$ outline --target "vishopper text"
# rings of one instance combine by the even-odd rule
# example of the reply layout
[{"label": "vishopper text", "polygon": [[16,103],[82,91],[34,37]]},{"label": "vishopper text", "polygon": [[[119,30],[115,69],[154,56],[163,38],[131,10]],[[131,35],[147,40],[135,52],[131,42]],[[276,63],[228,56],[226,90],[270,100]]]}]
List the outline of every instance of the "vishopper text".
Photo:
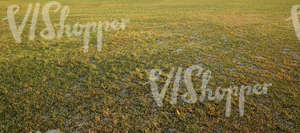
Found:
[{"label": "vishopper text", "polygon": [[[126,28],[126,24],[129,23],[129,19],[115,20],[111,22],[105,21],[107,22],[89,22],[85,24],[76,23],[72,26],[65,24],[65,22],[69,14],[70,10],[69,6],[63,6],[63,9],[60,3],[55,1],[51,1],[46,4],[41,10],[43,20],[46,27],[40,31],[40,36],[46,40],[50,40],[62,38],[65,34],[68,38],[73,36],[78,37],[83,35],[84,52],[88,52],[89,45],[90,39],[90,33],[94,31],[97,35],[97,50],[101,52],[102,46],[103,34],[103,30],[107,31],[112,30],[123,30]],[[22,33],[32,11],[33,10],[32,18],[30,27],[28,40],[34,40],[35,38],[37,21],[39,16],[40,7],[40,3],[36,3],[34,9],[32,4],[29,4],[25,15],[20,25],[18,27],[15,17],[17,13],[21,10],[19,5],[12,5],[8,7],[7,12],[7,19],[12,33],[14,38],[17,43],[21,43],[22,39],[21,37]],[[52,25],[50,17],[50,12],[53,8],[55,13],[60,10],[60,19],[59,24]],[[55,26],[59,26],[58,31],[55,31]]]},{"label": "vishopper text", "polygon": [[[206,86],[211,78],[211,71],[209,70],[204,71],[204,69],[199,65],[194,65],[185,70],[184,74],[183,81],[186,87],[186,93],[181,96],[182,100],[187,103],[196,103],[198,98],[196,91],[200,89],[194,89],[192,81],[192,72],[197,71],[196,77],[200,77],[202,74],[202,82],[200,90],[201,91],[200,102],[205,102],[203,101],[207,98],[209,102],[214,100],[219,101],[226,99],[226,105],[225,116],[228,117],[230,116],[231,108],[232,95],[239,97],[239,110],[240,116],[244,116],[244,111],[245,95],[249,95],[256,94],[256,95],[267,94],[268,87],[269,87],[273,84],[257,84],[253,86],[230,87],[226,89],[219,87],[215,90],[215,94],[213,94],[213,91]],[[174,74],[175,69],[173,67],[168,75],[168,77],[163,87],[159,93],[158,85],[156,82],[159,78],[162,71],[157,69],[152,69],[150,73],[150,83],[152,92],[154,99],[158,106],[163,106],[163,100],[165,96],[172,79],[175,73]],[[183,70],[180,66],[176,73],[174,81],[173,88],[171,95],[170,104],[177,104],[178,93],[180,84],[180,80],[182,80],[182,74]]]},{"label": "vishopper text", "polygon": [[300,13],[299,8],[300,10],[300,5],[294,5],[291,10],[291,16],[293,23],[295,29],[296,35],[297,36],[299,41],[300,41],[300,25],[298,16]]}]

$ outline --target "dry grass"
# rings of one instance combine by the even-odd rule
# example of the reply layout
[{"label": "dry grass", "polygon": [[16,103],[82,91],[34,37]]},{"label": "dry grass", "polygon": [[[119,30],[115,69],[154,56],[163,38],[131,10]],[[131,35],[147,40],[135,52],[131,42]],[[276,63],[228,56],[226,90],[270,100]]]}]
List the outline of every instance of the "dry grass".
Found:
[{"label": "dry grass", "polygon": [[[89,21],[103,21],[128,17],[131,21],[125,31],[104,32],[104,49],[98,53],[93,46],[88,53],[82,53],[83,42],[73,38],[48,41],[38,38],[34,41],[25,40],[20,44],[15,43],[6,21],[0,21],[0,132],[27,132],[40,130],[57,129],[67,132],[81,131],[82,132],[95,131],[164,132],[205,132],[299,132],[300,100],[299,93],[300,69],[300,43],[296,37],[291,23],[284,20],[289,17],[290,8],[295,4],[300,4],[297,0],[284,1],[280,0],[216,0],[191,0],[187,1],[179,0],[128,0],[124,1],[116,0],[90,0],[86,1],[81,0],[61,1],[64,5],[69,5],[72,11],[66,23],[85,23]],[[267,95],[246,97],[245,117],[239,117],[237,105],[238,99],[234,98],[232,114],[230,118],[225,118],[225,102],[198,102],[194,104],[186,104],[181,100],[176,106],[169,104],[169,98],[165,99],[163,107],[157,107],[151,93],[150,85],[145,83],[149,81],[149,70],[155,68],[162,68],[167,74],[173,66],[186,68],[196,64],[202,64],[213,72],[214,77],[210,83],[210,88],[272,83]],[[23,13],[29,1],[11,0],[9,1],[0,1],[0,18],[5,18],[7,6],[13,4],[21,4]],[[194,82],[195,87],[201,86],[200,82]],[[38,29],[44,27],[40,21]],[[24,33],[24,39],[29,34]],[[53,20],[58,21],[57,15]]]}]

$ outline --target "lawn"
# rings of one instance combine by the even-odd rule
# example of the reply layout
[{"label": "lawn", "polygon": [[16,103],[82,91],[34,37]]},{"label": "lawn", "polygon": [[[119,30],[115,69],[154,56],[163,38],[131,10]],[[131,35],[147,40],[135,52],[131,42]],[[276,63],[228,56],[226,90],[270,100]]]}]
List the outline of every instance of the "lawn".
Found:
[{"label": "lawn", "polygon": [[[193,132],[300,132],[300,41],[296,36],[292,21],[286,21],[291,15],[291,9],[293,5],[300,4],[300,0],[57,0],[63,6],[70,6],[70,13],[65,23],[72,25],[77,23],[100,22],[124,19],[129,19],[125,30],[111,30],[103,32],[103,45],[101,51],[97,51],[95,43],[97,39],[95,33],[91,34],[89,52],[83,52],[83,39],[78,37],[64,37],[60,39],[45,40],[36,33],[35,40],[28,40],[31,22],[31,15],[23,31],[21,44],[15,41],[6,18],[8,6],[15,4],[20,5],[20,9],[16,16],[16,21],[20,24],[24,17],[29,3],[41,3],[41,8],[49,2],[45,0],[0,0],[0,132],[44,132],[50,129],[58,129],[64,132]],[[156,104],[152,94],[149,76],[152,69],[162,69],[161,79],[157,83],[162,88],[172,68],[185,70],[193,65],[199,65],[212,72],[212,77],[207,85],[214,90],[218,87],[226,88],[232,86],[253,85],[268,83],[272,84],[265,95],[251,95],[246,97],[244,116],[240,118],[239,111],[239,97],[233,97],[230,117],[225,116],[225,100],[219,101],[206,101],[189,104],[178,98],[177,104],[170,104],[174,78],[171,84],[161,107]],[[59,23],[60,13],[51,11],[51,23]],[[37,24],[37,32],[41,30],[46,27],[40,14]],[[200,88],[202,83],[198,76],[193,76],[193,82],[194,88]],[[180,82],[180,88],[184,91],[185,85]]]}]

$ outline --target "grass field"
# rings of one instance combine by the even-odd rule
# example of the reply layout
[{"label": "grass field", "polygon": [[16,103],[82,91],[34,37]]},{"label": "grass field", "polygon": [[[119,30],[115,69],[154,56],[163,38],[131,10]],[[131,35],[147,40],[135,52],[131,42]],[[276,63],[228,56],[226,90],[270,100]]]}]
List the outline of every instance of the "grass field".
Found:
[{"label": "grass field", "polygon": [[[9,28],[7,20],[1,20],[7,16],[6,12],[9,5],[16,4],[22,6],[16,20],[21,23],[29,3],[40,2],[42,7],[47,0],[0,0],[0,132],[33,132],[40,131],[44,132],[50,129],[59,129],[65,132],[86,132],[90,131],[101,132],[267,132],[300,132],[300,42],[297,38],[291,21],[286,21],[290,16],[291,7],[296,4],[300,4],[300,0],[62,0],[58,0],[61,4],[70,6],[70,14],[65,23],[71,24],[104,21],[125,18],[131,19],[125,30],[103,32],[103,38],[104,45],[101,52],[96,51],[95,46],[91,46],[88,53],[84,53],[82,40],[72,37],[47,41],[38,36],[32,41],[27,40],[30,23],[24,28],[22,43],[16,43]],[[267,95],[246,97],[245,115],[240,117],[238,111],[238,97],[233,99],[232,112],[230,117],[225,117],[225,101],[217,102],[197,102],[193,104],[187,104],[180,99],[176,105],[169,104],[170,94],[169,89],[163,107],[158,107],[154,101],[149,82],[149,69],[162,69],[167,75],[171,68],[181,67],[185,69],[195,64],[201,64],[207,69],[212,71],[213,77],[209,83],[210,88],[272,83]],[[52,23],[58,23],[60,14],[51,12]],[[38,30],[46,27],[39,16]],[[202,85],[195,77],[194,88]],[[92,45],[97,40],[93,34]],[[162,87],[166,77],[160,81]]]}]

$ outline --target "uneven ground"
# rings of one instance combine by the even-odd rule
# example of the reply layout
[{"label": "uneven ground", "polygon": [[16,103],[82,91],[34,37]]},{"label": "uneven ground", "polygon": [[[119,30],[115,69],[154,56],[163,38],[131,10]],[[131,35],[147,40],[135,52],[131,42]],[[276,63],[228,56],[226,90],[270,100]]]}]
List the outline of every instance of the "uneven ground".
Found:
[{"label": "uneven ground", "polygon": [[[29,3],[41,2],[42,6],[47,1],[21,0],[0,0],[0,128],[0,132],[15,132],[46,131],[50,129],[59,129],[66,132],[72,132],[105,131],[109,132],[113,131],[174,132],[198,132],[202,131],[215,132],[231,131],[236,132],[300,132],[300,42],[296,37],[292,22],[286,20],[290,15],[290,10],[293,5],[300,4],[299,0],[71,0],[59,1],[64,5],[69,5],[71,9],[70,14],[66,23],[70,24],[103,21],[123,18],[127,18],[131,20],[126,30],[118,31],[104,32],[104,44],[102,52],[97,52],[95,47],[90,47],[88,54],[82,52],[83,41],[75,38],[47,41],[39,37],[34,41],[28,41],[29,24],[25,28],[23,42],[18,44],[14,40],[8,26],[7,20],[2,20],[6,15],[7,7],[12,4],[22,5],[18,17],[18,23],[22,20]],[[232,112],[230,117],[225,117],[225,101],[217,102],[198,102],[194,104],[187,104],[180,99],[176,105],[169,104],[170,89],[162,107],[158,107],[152,97],[149,81],[149,70],[156,68],[162,69],[166,74],[173,68],[181,67],[185,69],[195,64],[200,64],[213,72],[213,77],[209,83],[210,88],[272,83],[267,95],[253,96],[246,97],[245,116],[239,118],[238,109],[238,97],[234,98]],[[57,23],[59,13],[52,15],[53,23]],[[45,27],[41,20],[38,24],[38,30]],[[202,83],[194,81],[194,86],[199,87]],[[161,81],[162,86],[166,78]]]}]

